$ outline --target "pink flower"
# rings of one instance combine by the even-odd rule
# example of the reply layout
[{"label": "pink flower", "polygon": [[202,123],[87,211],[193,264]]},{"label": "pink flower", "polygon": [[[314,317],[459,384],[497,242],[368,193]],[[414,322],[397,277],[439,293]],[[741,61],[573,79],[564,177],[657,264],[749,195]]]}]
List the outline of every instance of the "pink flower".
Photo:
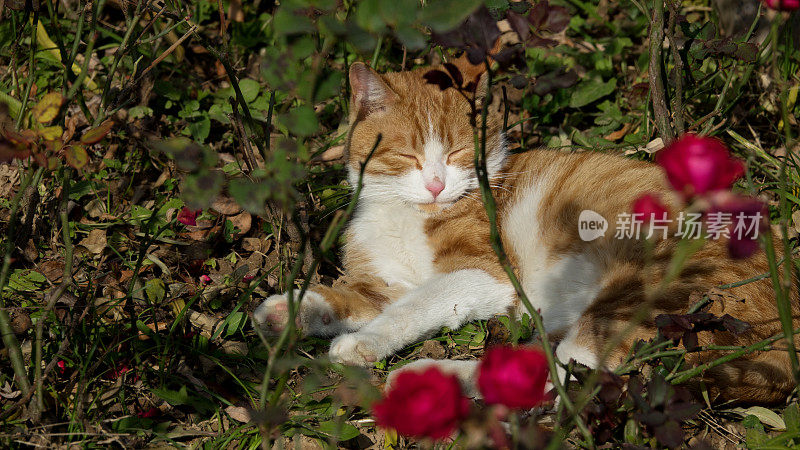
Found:
[{"label": "pink flower", "polygon": [[438,368],[432,367],[422,372],[404,371],[397,376],[391,389],[382,400],[373,406],[373,412],[379,425],[396,430],[399,434],[415,437],[429,437],[435,439],[443,439],[449,437],[469,412],[470,402],[463,394],[458,380],[455,376],[442,373]]},{"label": "pink flower", "polygon": [[714,138],[696,136],[692,134],[687,133],[657,154],[656,160],[665,170],[667,177],[673,188],[682,193],[688,198],[710,192],[727,189],[744,173],[744,166],[741,162],[731,157],[728,150],[722,142]]},{"label": "pink flower", "polygon": [[206,285],[211,283],[212,281],[212,279],[207,275],[201,275],[200,277],[200,281],[201,285]]},{"label": "pink flower", "polygon": [[66,370],[66,366],[64,361],[63,360],[59,360],[56,364],[57,368],[58,368],[59,374],[64,374]]},{"label": "pink flower", "polygon": [[800,8],[800,0],[762,0],[764,4],[770,8],[781,11],[792,11],[796,10]]},{"label": "pink flower", "polygon": [[187,226],[196,226],[196,218],[202,210],[192,210],[184,206],[179,213],[177,217],[177,221]]},{"label": "pink flower", "polygon": [[711,205],[707,215],[708,221],[730,221],[727,230],[730,236],[728,243],[729,255],[735,259],[744,259],[754,254],[760,249],[758,237],[761,232],[765,231],[767,224],[765,219],[769,216],[765,203],[756,198],[737,195],[729,192],[720,192],[710,197]]},{"label": "pink flower", "polygon": [[643,223],[648,223],[655,219],[658,220],[667,218],[669,212],[666,206],[661,201],[657,194],[643,194],[635,200],[632,206],[632,212],[642,218]]},{"label": "pink flower", "polygon": [[541,350],[531,347],[493,347],[486,352],[479,367],[478,380],[478,386],[487,404],[500,404],[513,409],[530,409],[540,404],[546,400],[545,387],[549,372],[546,357]]}]

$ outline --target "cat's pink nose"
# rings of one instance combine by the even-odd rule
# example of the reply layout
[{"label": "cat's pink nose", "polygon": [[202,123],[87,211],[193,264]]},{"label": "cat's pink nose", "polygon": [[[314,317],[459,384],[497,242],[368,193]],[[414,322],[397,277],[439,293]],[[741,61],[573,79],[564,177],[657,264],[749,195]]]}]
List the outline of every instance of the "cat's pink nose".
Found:
[{"label": "cat's pink nose", "polygon": [[426,189],[433,194],[434,199],[444,190],[445,186],[443,182],[436,176],[431,182],[425,184]]}]

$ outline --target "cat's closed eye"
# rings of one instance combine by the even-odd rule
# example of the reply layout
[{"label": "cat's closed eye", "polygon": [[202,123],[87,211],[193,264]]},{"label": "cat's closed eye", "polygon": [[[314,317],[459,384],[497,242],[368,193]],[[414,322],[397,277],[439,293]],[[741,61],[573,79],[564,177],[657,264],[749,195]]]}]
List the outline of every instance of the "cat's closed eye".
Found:
[{"label": "cat's closed eye", "polygon": [[468,150],[470,150],[470,148],[465,147],[450,152],[447,156],[447,164],[452,164],[452,163],[454,159],[465,155]]}]

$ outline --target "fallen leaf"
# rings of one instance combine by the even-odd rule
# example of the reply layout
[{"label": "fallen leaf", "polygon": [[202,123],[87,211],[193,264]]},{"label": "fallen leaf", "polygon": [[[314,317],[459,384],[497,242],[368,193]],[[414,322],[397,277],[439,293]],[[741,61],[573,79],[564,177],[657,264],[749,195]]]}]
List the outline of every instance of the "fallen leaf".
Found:
[{"label": "fallen leaf", "polygon": [[211,205],[211,209],[219,213],[227,216],[231,216],[237,214],[242,211],[243,208],[232,198],[224,195],[219,195],[214,201]]},{"label": "fallen leaf", "polygon": [[625,123],[621,129],[611,133],[603,137],[605,139],[611,141],[616,141],[623,138],[629,131],[631,127],[631,123]]},{"label": "fallen leaf", "polygon": [[47,123],[53,120],[57,116],[62,104],[63,104],[64,99],[60,93],[56,92],[52,92],[45,95],[31,110],[32,115],[41,123]]},{"label": "fallen leaf", "polygon": [[98,126],[91,129],[85,132],[82,136],[80,140],[81,143],[88,145],[96,143],[103,139],[110,131],[114,124],[114,122],[110,119],[108,119],[102,123]]},{"label": "fallen leaf", "polygon": [[80,245],[84,247],[90,252],[94,254],[100,254],[105,248],[107,244],[107,240],[106,231],[102,229],[93,229],[87,237],[80,241]]},{"label": "fallen leaf", "polygon": [[252,217],[248,212],[244,211],[236,215],[228,218],[239,231],[235,235],[240,236],[246,234],[250,231],[252,224]]}]

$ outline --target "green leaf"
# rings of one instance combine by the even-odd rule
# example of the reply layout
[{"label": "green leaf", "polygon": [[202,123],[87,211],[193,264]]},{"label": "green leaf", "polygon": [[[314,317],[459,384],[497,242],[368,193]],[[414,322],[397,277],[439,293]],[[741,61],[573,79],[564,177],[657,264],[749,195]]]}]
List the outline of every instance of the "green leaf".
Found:
[{"label": "green leaf", "polygon": [[451,30],[455,28],[459,25],[474,11],[482,4],[482,0],[439,0],[430,2],[421,10],[421,22],[429,26],[436,32],[443,32]]},{"label": "green leaf", "polygon": [[237,178],[230,181],[228,189],[230,194],[239,205],[252,214],[263,214],[265,205],[270,193],[269,185],[264,182],[255,183],[245,178]]},{"label": "green leaf", "polygon": [[260,92],[261,88],[258,82],[254,80],[250,79],[243,79],[239,81],[239,87],[246,103],[250,103],[254,101]]},{"label": "green leaf", "polygon": [[344,441],[352,439],[360,435],[360,431],[354,426],[346,422],[338,423],[332,420],[330,421],[326,421],[319,424],[318,430],[323,433],[333,437],[340,441]]},{"label": "green leaf", "polygon": [[786,425],[781,417],[773,411],[761,406],[751,406],[753,407],[743,408],[739,407],[731,409],[729,411],[746,417],[744,419],[752,421],[751,417],[757,418],[761,423],[774,429],[780,431],[786,430]]},{"label": "green leaf", "polygon": [[318,125],[317,119],[313,109],[306,105],[301,105],[291,110],[288,114],[281,116],[279,122],[285,126],[293,134],[299,136],[308,136],[317,131]]},{"label": "green leaf", "polygon": [[150,302],[156,304],[162,302],[166,297],[166,287],[164,282],[160,279],[151,279],[146,282],[144,288],[145,294]]},{"label": "green leaf", "polygon": [[589,104],[615,91],[617,80],[614,78],[604,83],[604,82],[597,80],[587,80],[582,82],[577,85],[571,97],[569,106],[575,108],[579,108]]},{"label": "green leaf", "polygon": [[194,140],[201,142],[205,142],[208,137],[210,133],[210,120],[208,116],[204,115],[198,120],[188,122],[188,128],[189,132]]},{"label": "green leaf", "polygon": [[356,23],[362,28],[373,33],[378,32],[383,32],[387,27],[381,17],[380,11],[381,7],[380,6],[381,0],[365,0],[357,4],[358,6],[355,12]]},{"label": "green leaf", "polygon": [[311,33],[315,31],[312,23],[309,18],[302,14],[302,11],[295,11],[282,5],[274,14],[272,23],[274,24],[275,30],[278,34],[291,35],[296,34]]},{"label": "green leaf", "polygon": [[177,392],[166,388],[156,388],[150,390],[157,396],[174,406],[185,405],[191,406],[201,413],[207,413],[212,411],[215,409],[215,405],[209,400],[202,397],[189,395],[186,386],[182,386]]},{"label": "green leaf", "polygon": [[42,288],[42,284],[46,282],[45,276],[38,272],[28,269],[15,269],[9,278],[9,281],[4,289],[9,289],[14,291],[27,292],[37,291]]},{"label": "green leaf", "polygon": [[788,432],[800,432],[800,409],[797,403],[793,403],[787,407],[784,411],[783,416],[784,421]]}]

